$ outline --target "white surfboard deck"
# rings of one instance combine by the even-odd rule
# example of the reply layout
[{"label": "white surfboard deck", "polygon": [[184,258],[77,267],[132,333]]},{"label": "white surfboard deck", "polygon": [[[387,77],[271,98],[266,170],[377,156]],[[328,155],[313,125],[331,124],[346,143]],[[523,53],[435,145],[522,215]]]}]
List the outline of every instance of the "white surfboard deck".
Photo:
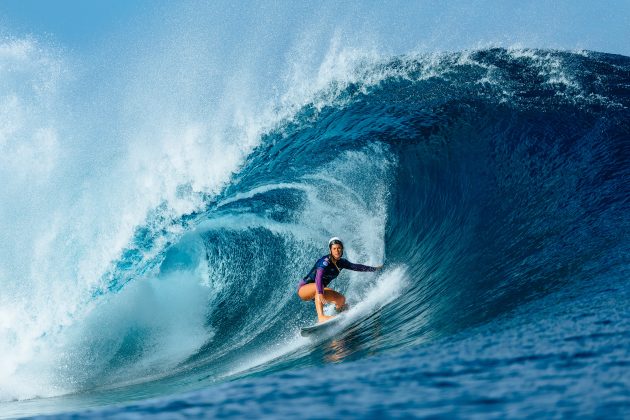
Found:
[{"label": "white surfboard deck", "polygon": [[319,335],[328,333],[336,327],[339,326],[345,317],[345,313],[342,313],[322,323],[319,323],[301,328],[301,334],[303,337],[307,337],[315,335]]}]

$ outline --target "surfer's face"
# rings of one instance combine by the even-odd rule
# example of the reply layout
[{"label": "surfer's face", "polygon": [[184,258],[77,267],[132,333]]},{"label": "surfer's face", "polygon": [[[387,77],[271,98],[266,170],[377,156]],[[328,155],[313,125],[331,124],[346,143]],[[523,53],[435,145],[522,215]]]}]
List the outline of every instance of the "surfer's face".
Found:
[{"label": "surfer's face", "polygon": [[331,251],[331,255],[336,259],[340,259],[343,253],[343,247],[339,244],[333,244],[330,249]]}]

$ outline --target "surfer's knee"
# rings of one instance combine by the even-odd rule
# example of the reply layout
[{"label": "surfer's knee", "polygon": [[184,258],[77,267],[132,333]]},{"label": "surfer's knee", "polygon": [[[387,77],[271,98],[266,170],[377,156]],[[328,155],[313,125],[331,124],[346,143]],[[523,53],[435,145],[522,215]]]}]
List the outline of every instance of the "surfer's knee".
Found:
[{"label": "surfer's knee", "polygon": [[336,306],[340,307],[344,305],[346,300],[344,295],[331,289],[326,288],[325,291],[325,299],[335,302]]},{"label": "surfer's knee", "polygon": [[337,305],[337,306],[341,307],[342,306],[345,304],[346,300],[345,296],[339,293],[338,292],[335,300]]}]

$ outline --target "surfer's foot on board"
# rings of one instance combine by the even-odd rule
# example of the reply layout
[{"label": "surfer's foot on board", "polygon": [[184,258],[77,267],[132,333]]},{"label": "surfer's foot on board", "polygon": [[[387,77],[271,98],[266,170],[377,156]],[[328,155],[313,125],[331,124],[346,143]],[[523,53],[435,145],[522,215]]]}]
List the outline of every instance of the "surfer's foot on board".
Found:
[{"label": "surfer's foot on board", "polygon": [[322,315],[318,317],[318,323],[322,323],[330,319],[334,318],[334,316],[333,316]]}]

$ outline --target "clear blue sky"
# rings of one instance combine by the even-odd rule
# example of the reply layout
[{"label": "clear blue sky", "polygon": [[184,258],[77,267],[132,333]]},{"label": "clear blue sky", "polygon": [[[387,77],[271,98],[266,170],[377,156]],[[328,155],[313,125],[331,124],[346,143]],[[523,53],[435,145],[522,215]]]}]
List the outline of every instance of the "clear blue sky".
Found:
[{"label": "clear blue sky", "polygon": [[15,36],[33,35],[44,38],[52,36],[54,40],[74,47],[87,45],[104,35],[127,25],[133,25],[135,20],[142,19],[142,14],[151,8],[153,3],[159,3],[158,1],[106,0],[0,0],[0,26],[4,35]]},{"label": "clear blue sky", "polygon": [[[591,1],[583,0],[528,1],[524,0],[460,0],[445,2],[430,1],[372,2],[311,2],[304,4],[269,2],[248,3],[244,2],[139,0],[0,0],[0,35],[16,37],[30,35],[60,43],[72,49],[90,49],[106,41],[108,37],[134,30],[155,30],[156,24],[183,9],[191,15],[197,9],[200,20],[207,16],[209,21],[224,18],[235,22],[242,16],[245,22],[238,23],[235,27],[263,25],[266,19],[285,20],[296,27],[316,16],[332,25],[369,27],[380,34],[379,38],[397,49],[403,50],[415,46],[428,48],[456,50],[491,43],[521,45],[525,47],[580,48],[630,55],[630,0]],[[239,33],[225,33],[225,37],[237,37]]]}]

